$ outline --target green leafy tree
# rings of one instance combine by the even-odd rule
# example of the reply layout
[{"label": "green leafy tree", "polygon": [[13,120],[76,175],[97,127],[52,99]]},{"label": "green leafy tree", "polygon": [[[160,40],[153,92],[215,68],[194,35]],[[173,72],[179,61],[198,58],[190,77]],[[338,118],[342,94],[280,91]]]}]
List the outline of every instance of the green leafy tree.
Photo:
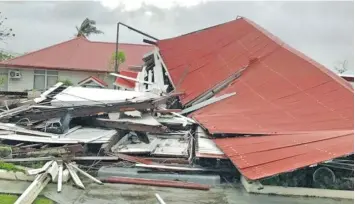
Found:
[{"label": "green leafy tree", "polygon": [[112,53],[111,60],[111,66],[113,66],[114,68],[115,64],[115,60],[117,59],[118,66],[126,61],[126,56],[124,52],[123,51],[119,51],[117,54],[117,55],[116,57],[116,52]]},{"label": "green leafy tree", "polygon": [[102,31],[97,29],[96,26],[96,21],[92,20],[91,20],[88,18],[86,18],[82,23],[79,28],[77,25],[76,28],[77,32],[76,36],[79,37],[83,36],[84,37],[88,37],[92,34],[100,34],[104,33]]},{"label": "green leafy tree", "polygon": [[14,37],[16,35],[13,32],[12,28],[10,28],[6,26],[4,25],[6,24],[4,24],[7,19],[7,18],[3,16],[1,12],[0,13],[0,41],[3,41],[7,39],[8,38]]},{"label": "green leafy tree", "polygon": [[[115,61],[117,57],[118,66],[126,61],[126,56],[124,52],[123,51],[119,51],[116,57],[116,52],[113,52],[110,58],[109,66],[108,68],[108,72],[116,71],[114,70],[115,66]],[[104,75],[104,79],[105,81],[109,80],[113,80],[114,81],[115,79],[116,78],[111,76],[107,73],[108,74]]]},{"label": "green leafy tree", "polygon": [[0,51],[0,61],[4,61],[7,60],[14,58],[14,56],[10,54],[3,51]]},{"label": "green leafy tree", "polygon": [[71,86],[74,84],[68,79],[64,79],[66,80],[58,80],[58,82],[62,82],[63,84],[63,85],[67,86]]},{"label": "green leafy tree", "polygon": [[[123,51],[119,51],[117,55],[117,58],[118,64],[121,64],[125,62],[126,61],[126,57],[124,52]],[[112,53],[112,54],[111,58],[114,64],[116,57],[116,52]]]}]

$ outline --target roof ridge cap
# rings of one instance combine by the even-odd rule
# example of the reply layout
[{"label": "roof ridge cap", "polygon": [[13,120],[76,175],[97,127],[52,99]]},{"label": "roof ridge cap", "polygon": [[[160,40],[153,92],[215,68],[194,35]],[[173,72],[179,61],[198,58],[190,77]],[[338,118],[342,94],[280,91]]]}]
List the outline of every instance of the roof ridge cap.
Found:
[{"label": "roof ridge cap", "polygon": [[87,38],[83,39],[83,37],[75,37],[75,38],[62,42],[46,47],[38,50],[33,51],[17,57],[4,61],[0,62],[0,64],[6,64],[11,63],[11,61],[27,56],[30,56],[34,54],[51,48],[68,43],[75,40],[86,40],[84,41],[90,42]]},{"label": "roof ridge cap", "polygon": [[[148,46],[148,47],[153,45],[144,44],[134,43],[117,43],[120,45],[124,45],[122,44],[128,45],[143,46]],[[101,43],[110,44],[114,44],[117,42],[112,42],[98,41],[88,41],[91,43]]]}]

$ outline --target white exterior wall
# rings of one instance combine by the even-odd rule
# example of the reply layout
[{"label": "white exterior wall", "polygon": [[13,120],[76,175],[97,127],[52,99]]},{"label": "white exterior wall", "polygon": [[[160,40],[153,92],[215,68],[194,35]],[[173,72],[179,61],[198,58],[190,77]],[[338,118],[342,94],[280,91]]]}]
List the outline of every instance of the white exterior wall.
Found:
[{"label": "white exterior wall", "polygon": [[[21,79],[11,79],[8,77],[7,91],[19,91],[32,90],[34,87],[34,69],[26,69],[10,68],[7,70],[18,70],[20,71],[22,76]],[[112,80],[113,79],[106,77],[110,75],[103,73],[99,74],[95,72],[91,72],[71,71],[57,70],[58,72],[58,80],[64,80],[68,79],[69,80],[75,85],[79,82],[90,76],[94,76],[104,80],[109,86],[109,88],[112,88]],[[8,68],[2,68],[0,67],[4,72]],[[51,70],[54,71],[56,70]]]},{"label": "white exterior wall", "polygon": [[108,84],[109,88],[113,87],[112,86],[112,83],[108,77],[110,77],[110,75],[103,73],[89,72],[71,71],[60,71],[58,72],[59,78],[59,80],[64,80],[68,79],[75,85],[76,85],[81,81],[88,77],[93,76],[97,77],[103,80]]},{"label": "white exterior wall", "polygon": [[8,79],[8,91],[22,91],[29,90],[33,89],[34,83],[34,70],[30,69],[23,69],[9,68],[9,70],[18,70],[20,71],[22,76],[21,77],[20,79],[10,79],[10,76]]},{"label": "white exterior wall", "polygon": [[97,76],[96,75],[95,73],[86,72],[70,71],[58,71],[58,76],[59,80],[64,80],[68,79],[69,80],[75,85],[79,82],[88,77],[93,75]]}]

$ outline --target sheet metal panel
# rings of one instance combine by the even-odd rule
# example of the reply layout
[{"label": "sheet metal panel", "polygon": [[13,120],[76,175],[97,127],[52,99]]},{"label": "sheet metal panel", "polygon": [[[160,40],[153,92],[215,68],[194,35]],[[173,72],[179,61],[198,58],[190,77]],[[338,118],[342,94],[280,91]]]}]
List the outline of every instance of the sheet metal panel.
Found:
[{"label": "sheet metal panel", "polygon": [[246,137],[226,138],[214,140],[217,145],[231,160],[243,175],[249,179],[254,180],[298,169],[352,153],[354,150],[354,130],[347,131],[317,131],[305,133],[279,134],[264,136]]},{"label": "sheet metal panel", "polygon": [[[229,98],[196,111],[192,116],[212,133],[269,133],[293,131],[305,131],[328,130],[354,129],[354,92],[347,82],[324,67],[278,40],[269,33],[247,19],[243,18],[211,28],[221,36],[243,46],[243,54],[250,59],[256,58],[259,60],[251,60],[242,75],[218,95],[234,92],[238,94]],[[231,50],[224,46],[221,51],[228,51],[230,55],[234,55],[236,59],[226,62],[228,66],[236,72],[239,68],[236,60],[239,56],[237,47]],[[242,27],[247,32],[235,39],[221,31],[225,29],[233,30]],[[206,35],[209,41],[215,41],[214,37],[208,34],[212,31],[204,30],[193,35]],[[204,76],[211,71],[206,67],[201,67],[198,72],[202,72]],[[214,75],[210,75],[206,80],[214,83],[215,79]],[[196,89],[202,85],[197,83],[187,85]],[[212,55],[213,61],[218,61],[218,55]],[[191,98],[183,99],[183,103],[187,103]],[[207,87],[202,87],[200,94]],[[204,57],[200,60],[210,61]],[[197,39],[195,43],[201,43]]]},{"label": "sheet metal panel", "polygon": [[160,140],[158,144],[154,150],[152,151],[151,155],[156,156],[167,156],[184,157],[188,157],[188,151],[189,145],[188,140],[180,139],[174,139],[176,138],[168,139],[164,139],[158,138],[156,139]]},{"label": "sheet metal panel", "polygon": [[343,79],[313,60],[289,46],[248,19],[240,18],[239,19],[196,32],[170,39],[158,41],[161,54],[177,91],[186,93],[180,97],[183,105],[187,104],[236,72],[246,67],[241,76],[216,96],[236,92],[234,96],[196,111],[191,116],[213,134],[224,133],[265,134],[272,134],[264,137],[228,138],[214,140],[219,148],[228,156],[243,175],[250,179],[258,179],[303,167],[345,155],[353,153],[354,135],[354,92],[352,87]]},{"label": "sheet metal panel", "polygon": [[[269,133],[293,131],[304,131],[354,129],[354,92],[336,81],[330,76],[312,66],[305,67],[303,59],[284,49],[279,49],[260,62],[254,64],[247,68],[243,75],[227,88],[220,93],[221,94],[236,92],[237,94],[216,104],[212,104],[197,111],[192,116],[212,133]],[[282,59],[287,59],[287,63],[283,64],[279,62]]]},{"label": "sheet metal panel", "polygon": [[290,131],[306,131],[336,129],[353,129],[353,114],[354,92],[347,82],[321,65],[288,46],[272,35],[244,17],[236,20],[207,29],[174,38],[158,41],[160,52],[174,83],[177,87],[177,91],[186,93],[181,98],[181,103],[186,104],[243,67],[248,66],[242,74],[233,84],[223,91],[219,95],[236,92],[236,95],[229,98],[196,111],[192,116],[212,133],[268,133]]},{"label": "sheet metal panel", "polygon": [[110,89],[78,87],[70,86],[55,96],[51,103],[52,106],[59,107],[81,106],[86,105],[99,105],[112,103],[116,103],[128,101],[135,102],[143,101],[151,99],[157,99],[160,97],[156,94],[145,92],[141,92],[118,90]]},{"label": "sheet metal panel", "polygon": [[[302,60],[295,64],[288,61],[288,57],[279,56],[268,64],[272,69],[276,64],[286,70],[290,70],[296,67],[300,69],[296,77],[305,77],[303,70],[307,70],[315,68],[321,69],[326,73],[330,72],[326,68],[286,45],[274,36],[263,29],[259,26],[245,18],[239,18],[239,19],[222,24],[213,27],[177,37],[158,41],[158,46],[162,57],[166,65],[173,82],[179,92],[186,92],[181,98],[182,105],[187,103],[225,79],[242,68],[250,63],[250,60],[257,58],[260,60],[269,58],[270,54],[280,50],[292,51],[288,56],[297,56]],[[351,87],[337,76],[332,76],[349,88]],[[317,73],[320,70],[314,69],[313,72]],[[266,77],[264,81],[270,79]],[[288,74],[294,74],[292,71]]]},{"label": "sheet metal panel", "polygon": [[223,152],[219,149],[213,141],[213,140],[208,138],[210,138],[210,135],[204,130],[199,126],[198,126],[195,133],[197,135],[197,139],[195,143],[195,153],[196,157],[205,158],[214,158],[227,159],[227,158]]}]

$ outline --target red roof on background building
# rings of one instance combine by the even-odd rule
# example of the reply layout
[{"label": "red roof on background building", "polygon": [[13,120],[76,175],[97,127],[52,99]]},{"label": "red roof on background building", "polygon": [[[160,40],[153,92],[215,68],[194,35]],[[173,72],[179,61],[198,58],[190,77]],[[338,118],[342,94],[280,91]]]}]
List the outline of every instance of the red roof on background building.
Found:
[{"label": "red roof on background building", "polygon": [[[89,71],[96,72],[110,72],[114,71],[113,66],[111,63],[111,57],[115,50],[115,43],[103,42],[94,42],[82,37],[78,37],[71,40],[60,43],[22,56],[0,63],[0,66],[8,66],[22,68],[37,68],[61,70]],[[131,44],[121,43],[119,45],[119,50],[124,52],[126,56],[126,62],[120,65],[119,69],[124,70],[128,69],[128,66],[135,65],[142,65],[143,63],[142,59],[144,54],[152,50],[154,46],[148,45]]]},{"label": "red roof on background building", "polygon": [[[128,80],[123,78],[117,77],[115,83],[118,87],[119,86],[126,88],[131,88],[131,89],[135,88],[135,83],[137,83],[131,80]],[[120,74],[128,77],[134,78],[136,79],[138,75],[138,72],[127,71],[123,70],[125,71],[120,71]]]},{"label": "red roof on background building", "polygon": [[[350,85],[344,80],[323,66],[290,47],[271,34],[252,22],[244,18],[239,19],[189,34],[166,40],[158,41],[160,52],[178,92],[186,93],[181,98],[182,104],[187,104],[233,74],[247,67],[235,81],[217,95],[236,92],[236,95],[205,107],[190,115],[212,134],[224,133],[239,134],[278,134],[271,136],[264,136],[253,138],[226,138],[215,140],[217,144],[243,174],[252,179],[260,178],[303,167],[345,155],[353,153],[354,107],[354,92]],[[261,152],[255,152],[263,141],[279,146],[274,148],[266,146]],[[241,144],[247,145],[251,155],[246,155]],[[335,130],[341,131],[346,130],[346,136],[339,136]],[[331,134],[330,138],[324,139],[325,135]],[[283,159],[276,158],[285,155]],[[335,147],[334,144],[343,145]],[[300,132],[307,133],[303,136]]]}]

